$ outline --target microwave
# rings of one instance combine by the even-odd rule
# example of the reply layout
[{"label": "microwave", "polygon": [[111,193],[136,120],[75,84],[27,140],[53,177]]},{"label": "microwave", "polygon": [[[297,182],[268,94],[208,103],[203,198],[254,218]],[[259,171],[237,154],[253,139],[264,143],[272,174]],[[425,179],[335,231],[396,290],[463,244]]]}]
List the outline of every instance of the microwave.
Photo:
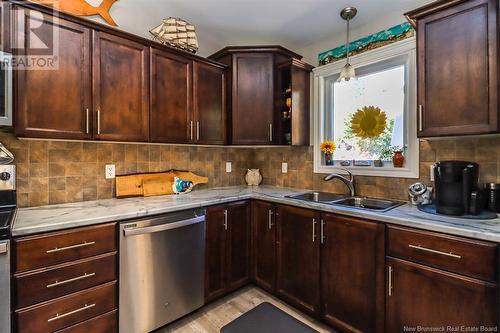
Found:
[{"label": "microwave", "polygon": [[12,55],[8,53],[0,51],[0,126],[12,126],[13,113],[12,110],[12,101],[13,97],[12,88],[12,69],[11,65],[12,61]]}]

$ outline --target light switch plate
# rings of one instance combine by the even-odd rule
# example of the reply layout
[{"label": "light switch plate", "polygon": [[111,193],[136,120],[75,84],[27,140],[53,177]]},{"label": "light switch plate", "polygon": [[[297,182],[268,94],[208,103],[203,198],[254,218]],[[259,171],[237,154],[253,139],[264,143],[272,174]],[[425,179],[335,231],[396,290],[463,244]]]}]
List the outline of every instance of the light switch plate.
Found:
[{"label": "light switch plate", "polygon": [[434,181],[434,170],[435,166],[434,164],[430,166],[430,180],[433,181]]},{"label": "light switch plate", "polygon": [[282,173],[286,174],[288,171],[288,163],[284,162],[282,164]]},{"label": "light switch plate", "polygon": [[15,165],[0,165],[0,190],[14,190],[16,187],[16,182]]},{"label": "light switch plate", "polygon": [[105,166],[105,178],[108,179],[114,179],[115,177],[115,166],[114,164],[110,164]]},{"label": "light switch plate", "polygon": [[231,173],[232,171],[232,162],[226,162],[226,173]]}]

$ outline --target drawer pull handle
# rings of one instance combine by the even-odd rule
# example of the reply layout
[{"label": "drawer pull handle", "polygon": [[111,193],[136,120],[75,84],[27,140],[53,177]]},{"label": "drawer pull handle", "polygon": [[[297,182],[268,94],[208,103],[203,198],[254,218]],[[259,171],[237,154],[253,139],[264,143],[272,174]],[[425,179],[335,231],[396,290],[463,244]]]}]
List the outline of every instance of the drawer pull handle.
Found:
[{"label": "drawer pull handle", "polygon": [[388,296],[391,297],[393,293],[393,270],[392,266],[388,266]]},{"label": "drawer pull handle", "polygon": [[446,252],[436,250],[423,247],[419,245],[418,246],[410,244],[409,247],[413,249],[419,250],[431,253],[442,255],[458,259],[459,259],[463,258],[459,255],[454,254],[451,252],[448,253]]},{"label": "drawer pull handle", "polygon": [[50,288],[51,288],[69,283],[92,277],[96,275],[95,273],[89,273],[91,274],[84,273],[86,274],[77,277],[61,281],[57,281],[51,284],[49,284],[45,287]]},{"label": "drawer pull handle", "polygon": [[46,251],[47,254],[52,253],[60,252],[63,251],[73,249],[90,246],[95,244],[95,242],[84,242],[84,243],[68,246],[66,247],[56,248],[49,250]]},{"label": "drawer pull handle", "polygon": [[85,304],[85,306],[81,308],[75,310],[62,314],[57,314],[53,317],[48,319],[47,321],[50,322],[52,322],[63,318],[89,309],[94,307],[97,305],[94,303],[92,304]]}]

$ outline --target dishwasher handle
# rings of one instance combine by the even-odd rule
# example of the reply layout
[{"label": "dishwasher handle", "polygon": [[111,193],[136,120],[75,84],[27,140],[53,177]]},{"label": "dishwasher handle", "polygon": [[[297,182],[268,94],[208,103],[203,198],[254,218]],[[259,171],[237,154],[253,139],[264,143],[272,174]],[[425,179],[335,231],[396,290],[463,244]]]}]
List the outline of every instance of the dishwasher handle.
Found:
[{"label": "dishwasher handle", "polygon": [[161,224],[153,226],[136,228],[132,228],[124,229],[123,232],[125,237],[130,236],[140,235],[171,230],[191,225],[200,223],[205,221],[205,216],[204,215],[193,218],[176,222]]}]

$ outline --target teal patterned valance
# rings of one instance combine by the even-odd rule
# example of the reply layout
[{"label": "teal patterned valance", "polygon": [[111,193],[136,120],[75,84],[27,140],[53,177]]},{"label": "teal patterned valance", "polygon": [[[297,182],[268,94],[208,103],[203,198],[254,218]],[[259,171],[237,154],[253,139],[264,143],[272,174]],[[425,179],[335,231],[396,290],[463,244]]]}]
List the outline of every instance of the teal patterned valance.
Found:
[{"label": "teal patterned valance", "polygon": [[[401,24],[350,43],[350,56],[354,55],[392,43],[401,40],[414,36],[415,31],[409,23]],[[346,57],[346,45],[344,45],[319,54],[319,65],[325,65]]]}]

